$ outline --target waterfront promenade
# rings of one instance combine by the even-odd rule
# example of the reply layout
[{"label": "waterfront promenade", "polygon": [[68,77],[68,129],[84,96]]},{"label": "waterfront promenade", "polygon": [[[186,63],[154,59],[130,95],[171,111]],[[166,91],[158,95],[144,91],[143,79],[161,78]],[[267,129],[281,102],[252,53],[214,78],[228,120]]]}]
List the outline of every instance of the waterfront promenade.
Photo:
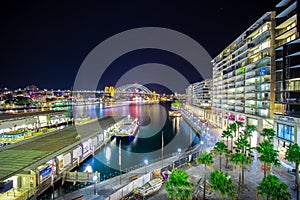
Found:
[{"label": "waterfront promenade", "polygon": [[[144,167],[122,175],[121,182],[119,177],[115,177],[111,179],[92,185],[57,198],[60,200],[76,199],[78,197],[88,200],[93,199],[107,199],[108,196],[131,182],[129,178],[135,175],[142,176],[144,173]],[[263,178],[263,171],[261,167],[262,163],[258,159],[258,155],[256,151],[253,151],[254,157],[253,161],[250,165],[246,167],[245,176],[245,185],[241,191],[241,199],[256,199],[256,194],[257,190],[256,188]],[[191,116],[186,116],[184,120],[191,120],[190,123],[195,123],[195,127],[201,128],[201,126],[205,126],[210,131],[201,131],[203,141],[193,149],[193,152],[206,151],[210,151],[216,142],[222,140],[220,137],[222,130],[218,128],[207,125],[200,122],[200,123]],[[282,181],[288,184],[290,188],[290,192],[292,195],[292,199],[296,199],[294,188],[294,184],[295,176],[289,172],[287,172],[293,167],[281,159],[282,165],[278,168],[273,167],[271,173],[277,176]],[[190,181],[196,186],[198,182],[203,176],[203,166],[193,161],[191,166],[183,165],[182,168],[188,173]],[[238,178],[238,171],[234,168],[233,164],[229,164],[229,168],[225,169],[225,161],[222,165],[222,171],[229,173],[234,180],[235,185],[237,188]],[[169,200],[166,192],[163,187],[156,193],[146,198],[147,199],[156,200]],[[153,171],[161,168],[161,161],[147,165],[147,171]],[[178,155],[175,155],[163,161],[164,165],[165,166],[169,165],[178,159]],[[221,198],[218,194],[210,193],[212,194],[208,194],[208,199],[217,200]],[[219,169],[219,161],[218,157],[214,157],[213,169]],[[201,189],[197,196],[198,199],[202,199],[202,191]],[[182,152],[181,158],[190,153]],[[226,160],[224,156],[222,160]]]},{"label": "waterfront promenade", "polygon": [[[98,137],[99,133],[103,131],[102,129],[106,129],[118,121],[125,117],[107,117],[78,126],[72,126],[43,135],[25,140],[21,142],[6,146],[5,148],[0,151],[0,159],[3,161],[0,167],[0,178],[2,181],[19,173],[26,174],[21,172],[26,171],[36,171],[36,168],[44,164],[55,157],[71,150],[86,140],[92,137]],[[39,194],[50,186],[50,177],[47,180],[41,183],[37,181],[40,185],[35,188],[33,184],[30,188],[26,187],[22,187],[14,188],[4,193],[0,194],[0,199],[26,199],[35,193]],[[61,178],[61,174],[56,174],[54,181]],[[101,143],[93,149],[95,150],[103,144]],[[81,162],[89,155],[87,153]],[[77,165],[79,163],[72,164],[70,167]],[[77,136],[80,132],[80,137]]]}]

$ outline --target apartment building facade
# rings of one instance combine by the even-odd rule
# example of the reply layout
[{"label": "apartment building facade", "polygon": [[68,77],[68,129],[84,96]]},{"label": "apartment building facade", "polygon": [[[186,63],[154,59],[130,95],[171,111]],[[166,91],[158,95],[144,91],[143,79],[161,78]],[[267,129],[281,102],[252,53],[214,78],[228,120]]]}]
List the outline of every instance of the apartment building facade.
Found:
[{"label": "apartment building facade", "polygon": [[201,116],[206,119],[210,119],[211,117],[211,109],[212,97],[211,93],[212,87],[212,79],[206,79],[202,81],[194,83],[188,86],[186,90],[187,103],[186,106],[189,110],[194,110],[194,113]]},{"label": "apartment building facade", "polygon": [[300,50],[299,23],[300,19],[299,14],[300,13],[299,6],[299,0],[281,0],[276,6],[276,15],[275,19],[276,23],[275,28],[275,92],[274,119],[274,130],[276,130],[277,136],[275,143],[279,150],[284,152],[289,144],[295,142],[300,143]]},{"label": "apartment building facade", "polygon": [[275,36],[274,32],[275,22],[275,12],[267,12],[227,47],[217,56],[212,60],[213,66],[213,85],[212,94],[213,98],[212,105],[212,119],[214,123],[223,128],[225,128],[231,123],[235,121],[241,121],[248,125],[256,125],[258,132],[255,132],[251,141],[251,145],[254,146],[260,141],[259,134],[263,128],[273,128],[274,94],[274,80],[272,83],[272,76],[274,73],[275,54],[274,47]]}]

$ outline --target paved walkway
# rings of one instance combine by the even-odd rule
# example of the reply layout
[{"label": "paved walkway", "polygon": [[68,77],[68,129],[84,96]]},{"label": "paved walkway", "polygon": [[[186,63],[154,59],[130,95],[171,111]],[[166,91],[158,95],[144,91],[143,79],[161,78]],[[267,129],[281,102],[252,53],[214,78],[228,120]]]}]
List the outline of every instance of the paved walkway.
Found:
[{"label": "paved walkway", "polygon": [[[140,168],[132,172],[122,175],[121,184],[120,183],[120,178],[116,177],[87,187],[58,198],[61,200],[67,200],[74,199],[81,196],[87,200],[98,199],[102,199],[130,182],[129,177],[136,175],[140,175],[144,174],[144,168]],[[263,171],[261,168],[262,163],[258,160],[256,151],[253,151],[254,157],[252,164],[246,167],[245,174],[245,185],[241,191],[240,199],[256,199],[256,188],[263,178]],[[210,131],[202,132],[203,143],[195,147],[194,151],[209,150],[212,148],[217,141],[221,140],[220,135],[222,130],[208,126]],[[295,176],[288,172],[288,168],[292,167],[287,163],[283,162],[283,165],[279,168],[272,167],[271,173],[277,176],[282,181],[287,183],[290,187],[290,191],[292,195],[292,199],[296,199],[296,193],[292,189],[294,186]],[[189,179],[195,186],[203,175],[203,166],[193,162],[191,167],[184,166],[184,168],[189,175]],[[236,170],[233,164],[229,163],[229,168],[225,169],[225,157],[222,158],[222,171],[229,173],[234,180],[237,189],[238,177],[238,170]],[[152,200],[158,199],[159,200],[169,200],[163,186],[157,193],[147,198],[147,199]],[[161,168],[161,162],[151,164],[146,168],[149,170],[153,170]],[[213,169],[219,169],[219,160],[217,156],[214,159]],[[174,156],[163,161],[166,163],[173,163],[178,157]],[[217,193],[209,195],[209,199],[216,200],[220,199]],[[202,199],[202,190],[198,194],[198,199]],[[198,122],[194,122],[202,126],[207,125]],[[185,156],[183,152],[181,156]],[[96,196],[94,193],[96,190]]]},{"label": "paved walkway", "polygon": [[[245,174],[245,184],[241,191],[240,199],[251,200],[255,200],[256,198],[257,187],[263,178],[264,172],[261,167],[263,163],[258,160],[258,153],[255,151],[253,151],[254,157],[252,164],[246,167]],[[280,158],[282,165],[278,168],[272,167],[271,173],[279,178],[283,182],[287,183],[290,187],[290,192],[292,195],[292,199],[296,199],[296,193],[294,190],[295,176],[289,172],[293,168],[291,164]],[[221,136],[222,130],[218,128],[214,127],[214,128],[209,125],[209,129],[208,133],[202,132],[202,136],[206,138],[205,142],[207,143],[205,148],[209,148],[214,145],[217,141],[222,140]],[[191,167],[187,167],[186,171],[189,176],[189,180],[196,186],[199,180],[203,177],[204,169],[203,165],[199,165],[194,162]],[[235,170],[234,165],[229,162],[229,167],[227,170],[225,167],[225,156],[223,156],[222,161],[222,171],[228,173],[234,180],[236,188],[238,183],[238,170]],[[171,200],[167,197],[167,193],[162,187],[159,192],[152,196],[147,199],[152,200],[158,199],[161,200]],[[219,170],[219,157],[215,156],[214,159],[213,169]],[[208,198],[212,200],[219,200],[221,197],[216,194],[211,194]],[[198,194],[198,199],[202,199],[202,189]],[[207,178],[209,180],[209,172]]]}]

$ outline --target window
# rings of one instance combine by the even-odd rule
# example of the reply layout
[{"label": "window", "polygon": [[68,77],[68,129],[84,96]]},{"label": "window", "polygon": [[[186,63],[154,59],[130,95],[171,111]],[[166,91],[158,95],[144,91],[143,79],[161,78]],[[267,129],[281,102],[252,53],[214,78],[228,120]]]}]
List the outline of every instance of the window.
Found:
[{"label": "window", "polygon": [[294,127],[292,126],[281,124],[278,123],[277,128],[277,135],[278,137],[286,140],[292,142],[294,142]]},{"label": "window", "polygon": [[268,40],[264,42],[261,44],[261,49],[269,48],[270,46],[270,40]]},{"label": "window", "polygon": [[268,30],[269,29],[269,25],[267,24],[262,27],[262,32],[264,32]]},{"label": "window", "polygon": [[289,91],[300,90],[300,80],[295,80],[297,81],[290,81],[286,83],[287,87],[287,88]]},{"label": "window", "polygon": [[292,35],[286,39],[286,42],[289,42],[295,39],[296,35],[297,34],[294,34]]}]

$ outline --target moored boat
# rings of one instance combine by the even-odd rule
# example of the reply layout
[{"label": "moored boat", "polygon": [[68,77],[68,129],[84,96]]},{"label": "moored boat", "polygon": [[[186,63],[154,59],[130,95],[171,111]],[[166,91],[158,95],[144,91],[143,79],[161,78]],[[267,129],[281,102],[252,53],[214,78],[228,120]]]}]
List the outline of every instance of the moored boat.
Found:
[{"label": "moored boat", "polygon": [[137,118],[127,118],[129,119],[125,119],[120,127],[115,131],[114,136],[117,137],[134,137],[137,132],[139,126],[139,122]]},{"label": "moored boat", "polygon": [[172,117],[180,117],[181,116],[181,112],[179,111],[169,111],[169,116]]}]

